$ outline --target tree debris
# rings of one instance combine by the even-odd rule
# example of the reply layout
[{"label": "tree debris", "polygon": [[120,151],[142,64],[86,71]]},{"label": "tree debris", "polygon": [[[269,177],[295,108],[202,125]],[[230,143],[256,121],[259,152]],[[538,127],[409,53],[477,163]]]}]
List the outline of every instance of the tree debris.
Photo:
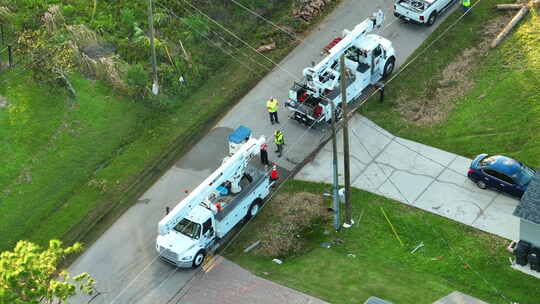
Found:
[{"label": "tree debris", "polygon": [[313,18],[319,15],[327,4],[333,0],[300,0],[301,5],[300,9],[294,9],[292,13],[294,16],[303,19],[304,21],[308,22]]},{"label": "tree debris", "polygon": [[276,42],[274,42],[264,45],[261,46],[256,49],[259,52],[265,52],[270,51],[276,48]]},{"label": "tree debris", "polygon": [[529,1],[529,3],[517,4],[504,4],[496,5],[496,8],[500,10],[519,9],[519,11],[503,29],[492,42],[490,46],[493,48],[497,47],[506,37],[517,24],[526,16],[529,11],[529,6],[534,6],[538,5],[539,1]]}]

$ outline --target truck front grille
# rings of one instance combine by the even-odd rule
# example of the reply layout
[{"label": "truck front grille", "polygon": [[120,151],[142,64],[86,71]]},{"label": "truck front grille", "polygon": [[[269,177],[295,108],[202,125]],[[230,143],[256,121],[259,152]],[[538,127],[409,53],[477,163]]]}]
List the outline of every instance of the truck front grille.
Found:
[{"label": "truck front grille", "polygon": [[170,250],[164,247],[161,247],[160,245],[160,255],[165,258],[171,261],[178,261],[177,254]]}]

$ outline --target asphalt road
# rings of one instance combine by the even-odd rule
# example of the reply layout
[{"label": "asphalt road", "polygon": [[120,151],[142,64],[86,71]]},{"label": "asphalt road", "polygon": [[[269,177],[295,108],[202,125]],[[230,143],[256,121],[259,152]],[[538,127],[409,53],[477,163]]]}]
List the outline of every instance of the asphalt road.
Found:
[{"label": "asphalt road", "polygon": [[[398,67],[411,54],[438,25],[443,17],[431,28],[396,21],[391,11],[393,4],[392,0],[345,0],[292,52],[252,90],[217,124],[215,128],[185,155],[148,190],[127,212],[73,263],[69,270],[73,274],[88,272],[97,280],[97,287],[100,294],[92,299],[92,303],[177,303],[178,294],[182,288],[194,275],[194,271],[176,269],[158,259],[155,249],[155,239],[157,235],[157,223],[164,215],[165,206],[172,206],[186,196],[184,189],[193,189],[215,169],[225,155],[227,134],[239,125],[244,125],[252,129],[255,136],[266,135],[270,139],[275,129],[270,125],[264,104],[270,95],[284,102],[295,77],[300,77],[302,69],[321,59],[320,54],[322,47],[341,33],[345,28],[350,29],[380,8],[386,13],[386,19],[380,34],[392,41],[398,55],[397,60]],[[281,127],[285,135],[285,155],[277,162],[280,166],[290,170],[319,145],[323,135],[320,129],[307,130],[288,118],[286,109],[280,108]],[[72,303],[87,303],[90,298],[86,297],[73,298]],[[270,156],[271,160],[276,160],[272,150]]]}]

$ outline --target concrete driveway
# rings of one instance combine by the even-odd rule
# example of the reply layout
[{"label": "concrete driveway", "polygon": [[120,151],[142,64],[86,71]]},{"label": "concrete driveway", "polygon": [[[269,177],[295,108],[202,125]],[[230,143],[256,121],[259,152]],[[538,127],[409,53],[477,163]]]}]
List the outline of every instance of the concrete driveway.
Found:
[{"label": "concrete driveway", "polygon": [[[493,234],[512,240],[519,239],[519,219],[511,214],[518,204],[518,200],[491,190],[481,190],[465,176],[471,160],[445,151],[394,136],[364,117],[357,115],[350,122],[351,185],[440,215]],[[318,154],[315,159],[305,166],[294,178],[302,180],[332,183],[332,149],[330,142]],[[340,173],[343,167],[342,137],[341,133],[338,142]]]},{"label": "concrete driveway", "polygon": [[[205,137],[141,197],[138,203],[131,208],[69,268],[72,273],[89,272],[98,282],[97,287],[101,293],[93,299],[91,303],[169,303],[174,300],[184,285],[193,277],[196,272],[176,269],[158,260],[154,246],[157,233],[157,223],[164,214],[165,206],[172,206],[185,197],[183,189],[192,189],[213,171],[225,155],[227,133],[241,124],[252,128],[256,137],[263,134],[270,138],[275,130],[269,123],[265,107],[265,102],[269,96],[274,96],[282,102],[287,98],[288,91],[296,77],[300,77],[302,69],[321,59],[320,52],[323,46],[340,34],[345,28],[350,29],[380,8],[386,13],[385,27],[381,34],[393,41],[397,54],[397,65],[401,64],[424,40],[437,26],[427,27],[396,22],[391,12],[393,0],[344,0],[303,42],[280,63],[281,68],[276,68],[253,89],[219,122],[214,130]],[[325,135],[324,130],[307,130],[295,122],[286,119],[288,112],[283,108],[279,108],[281,127],[284,132],[286,141],[285,156],[278,160],[278,165],[289,170],[293,168],[318,146]],[[73,299],[73,303],[85,303],[90,299],[82,297]],[[270,153],[271,160],[276,160],[275,155]],[[439,19],[437,24],[445,18],[446,14]]]}]

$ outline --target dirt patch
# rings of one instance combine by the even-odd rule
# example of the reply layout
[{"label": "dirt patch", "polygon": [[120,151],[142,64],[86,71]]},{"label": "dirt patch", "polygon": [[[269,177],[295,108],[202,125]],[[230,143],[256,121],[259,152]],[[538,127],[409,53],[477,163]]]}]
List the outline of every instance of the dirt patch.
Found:
[{"label": "dirt patch", "polygon": [[439,123],[445,120],[448,114],[454,107],[454,101],[463,96],[474,87],[475,81],[469,76],[478,66],[479,58],[487,55],[490,48],[489,45],[494,38],[513,16],[513,12],[507,12],[487,24],[483,28],[482,39],[475,47],[466,49],[442,71],[437,89],[433,92],[424,92],[424,98],[413,100],[408,100],[407,97],[400,97],[397,102],[398,106],[398,110],[406,120],[412,121],[420,125],[431,125]]},{"label": "dirt patch", "polygon": [[270,223],[264,226],[264,230],[258,232],[257,238],[261,241],[261,245],[253,252],[256,254],[274,257],[279,257],[296,253],[302,249],[304,242],[303,235],[308,232],[317,224],[330,218],[330,214],[325,205],[322,196],[304,192],[292,194],[281,194],[274,198],[266,208],[267,216],[274,220]]}]

